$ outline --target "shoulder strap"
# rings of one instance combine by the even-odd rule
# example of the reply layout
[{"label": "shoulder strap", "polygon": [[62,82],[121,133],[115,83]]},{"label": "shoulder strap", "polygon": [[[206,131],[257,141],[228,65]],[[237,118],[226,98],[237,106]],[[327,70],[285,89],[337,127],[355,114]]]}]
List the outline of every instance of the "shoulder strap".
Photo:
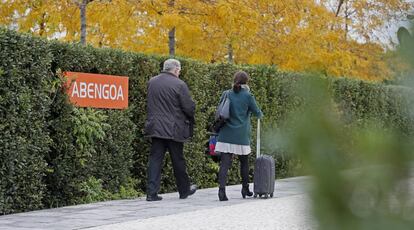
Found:
[{"label": "shoulder strap", "polygon": [[225,101],[223,100],[228,99],[228,94],[231,92],[229,90],[225,90],[224,93],[223,99],[220,101]]}]

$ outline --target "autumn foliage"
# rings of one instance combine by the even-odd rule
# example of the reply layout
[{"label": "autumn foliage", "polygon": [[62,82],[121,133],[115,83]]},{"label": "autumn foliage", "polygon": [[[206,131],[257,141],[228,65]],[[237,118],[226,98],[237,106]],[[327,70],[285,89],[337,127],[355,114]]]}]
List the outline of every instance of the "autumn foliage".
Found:
[{"label": "autumn foliage", "polygon": [[332,76],[344,76],[376,81],[391,78],[394,72],[387,59],[383,44],[382,29],[389,23],[399,19],[413,8],[409,0],[289,0],[283,1],[265,0],[60,0],[7,0],[0,3],[0,23],[12,28],[50,38],[58,38],[65,41],[80,41],[80,2],[87,3],[86,19],[87,23],[87,43],[99,47],[109,47],[146,53],[169,54],[169,32],[174,29],[173,39],[175,47],[175,54],[209,62],[227,62],[275,65],[283,70],[311,72]]}]

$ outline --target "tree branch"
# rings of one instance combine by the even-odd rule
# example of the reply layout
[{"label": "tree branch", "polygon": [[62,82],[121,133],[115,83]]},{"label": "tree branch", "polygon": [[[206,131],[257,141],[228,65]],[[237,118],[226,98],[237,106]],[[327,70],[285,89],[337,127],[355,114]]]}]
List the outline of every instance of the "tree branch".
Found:
[{"label": "tree branch", "polygon": [[338,17],[339,14],[342,6],[344,2],[344,0],[340,0],[337,8],[335,16]]}]

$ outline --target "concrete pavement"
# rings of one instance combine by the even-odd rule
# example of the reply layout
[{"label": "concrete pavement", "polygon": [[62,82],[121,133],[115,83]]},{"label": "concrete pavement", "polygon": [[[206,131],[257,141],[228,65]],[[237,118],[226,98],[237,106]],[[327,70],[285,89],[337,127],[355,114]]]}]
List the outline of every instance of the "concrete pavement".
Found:
[{"label": "concrete pavement", "polygon": [[306,194],[307,176],[276,180],[274,198],[270,199],[242,199],[240,193],[241,185],[227,186],[227,195],[230,201],[224,202],[218,201],[217,188],[201,189],[185,200],[178,199],[178,193],[162,194],[164,200],[155,202],[147,202],[144,197],[131,200],[120,200],[73,206],[10,215],[0,216],[0,230],[10,229],[21,230],[82,229],[101,230],[164,229],[254,229],[316,229],[316,225],[309,211],[310,202]]}]

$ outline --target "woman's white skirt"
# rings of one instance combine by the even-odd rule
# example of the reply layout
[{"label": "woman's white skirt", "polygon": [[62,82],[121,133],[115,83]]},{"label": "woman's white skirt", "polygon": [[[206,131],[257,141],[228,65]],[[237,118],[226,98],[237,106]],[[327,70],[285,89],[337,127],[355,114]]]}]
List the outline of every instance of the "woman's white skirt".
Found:
[{"label": "woman's white skirt", "polygon": [[251,151],[250,145],[242,145],[226,143],[221,142],[217,142],[215,147],[215,151],[217,152],[228,153],[232,153],[238,155],[247,155],[252,152]]}]

